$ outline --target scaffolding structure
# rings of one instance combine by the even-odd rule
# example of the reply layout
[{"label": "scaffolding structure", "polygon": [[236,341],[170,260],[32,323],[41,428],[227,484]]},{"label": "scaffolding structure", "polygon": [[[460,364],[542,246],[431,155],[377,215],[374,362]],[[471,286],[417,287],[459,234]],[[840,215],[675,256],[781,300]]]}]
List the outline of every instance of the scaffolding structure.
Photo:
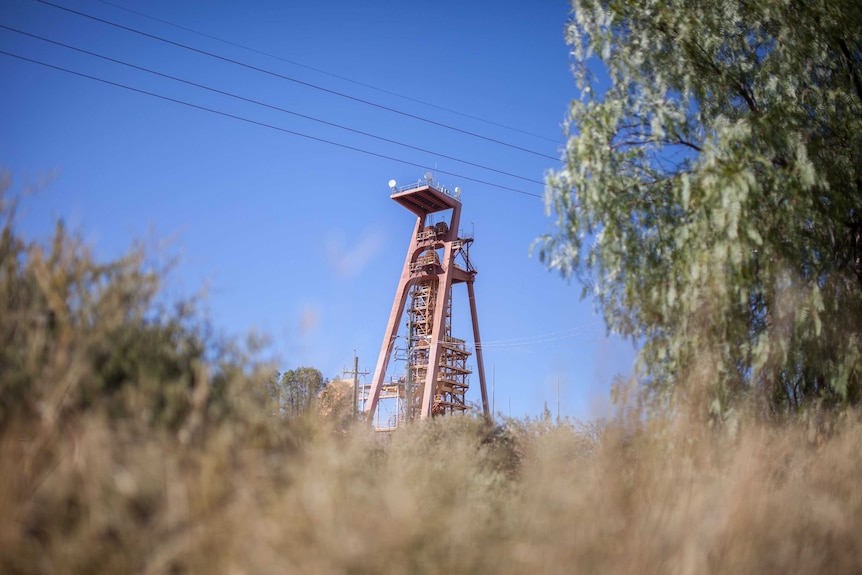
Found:
[{"label": "scaffolding structure", "polygon": [[[454,195],[434,182],[429,173],[425,180],[400,188],[390,181],[391,197],[417,216],[416,226],[410,240],[407,254],[372,382],[359,392],[364,412],[378,430],[394,429],[414,419],[464,412],[470,408],[465,397],[469,384],[468,360],[471,355],[465,341],[452,336],[452,285],[463,283],[467,286],[484,416],[490,418],[473,284],[477,272],[470,262],[469,251],[474,239],[458,233],[461,206],[459,189]],[[399,327],[406,310],[406,346],[401,357],[405,362],[405,373],[384,381],[387,368],[392,358]],[[430,225],[431,215],[450,211],[449,222],[443,221]]]}]

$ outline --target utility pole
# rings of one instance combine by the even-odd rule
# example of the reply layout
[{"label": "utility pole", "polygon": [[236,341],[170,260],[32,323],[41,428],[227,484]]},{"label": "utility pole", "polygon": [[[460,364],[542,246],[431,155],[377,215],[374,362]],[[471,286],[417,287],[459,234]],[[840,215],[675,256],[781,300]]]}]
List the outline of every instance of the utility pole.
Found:
[{"label": "utility pole", "polygon": [[352,374],[353,384],[353,407],[352,411],[354,420],[358,418],[358,406],[359,394],[358,390],[359,384],[359,375],[365,376],[369,375],[369,371],[359,371],[358,366],[358,357],[354,349],[354,364],[352,372],[345,369],[342,370],[342,378]]},{"label": "utility pole", "polygon": [[408,331],[406,373],[405,382],[405,408],[405,425],[409,425],[412,415],[412,395],[413,373],[413,341],[414,337],[413,328],[413,318],[412,314],[408,314]]},{"label": "utility pole", "polygon": [[557,424],[559,427],[560,421],[560,380],[558,376],[557,381]]},{"label": "utility pole", "polygon": [[354,351],[354,360],[353,383],[353,416],[354,420],[358,417],[358,357]]}]

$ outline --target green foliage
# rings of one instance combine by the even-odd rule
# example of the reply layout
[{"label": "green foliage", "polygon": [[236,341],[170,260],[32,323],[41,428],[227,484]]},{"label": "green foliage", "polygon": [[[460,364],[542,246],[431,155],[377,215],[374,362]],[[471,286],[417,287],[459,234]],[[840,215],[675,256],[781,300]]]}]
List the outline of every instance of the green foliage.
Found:
[{"label": "green foliage", "polygon": [[315,404],[318,397],[327,385],[328,381],[317,368],[310,367],[301,367],[281,373],[275,372],[266,382],[267,389],[271,400],[277,408],[279,415],[290,418],[299,416],[310,411]]},{"label": "green foliage", "polygon": [[136,419],[153,426],[178,430],[192,410],[194,386],[203,378],[202,365],[204,344],[201,332],[189,324],[190,305],[180,303],[174,311],[160,309],[155,303],[162,271],[145,267],[143,249],[137,248],[116,261],[104,264],[95,261],[87,248],[60,223],[47,246],[24,240],[13,232],[14,210],[9,210],[0,237],[0,372],[0,429],[14,420],[43,419],[60,424],[68,414],[94,409],[110,412],[112,417]]},{"label": "green foliage", "polygon": [[[640,363],[649,395],[656,406],[673,407],[683,397],[693,397],[723,417],[744,397],[756,396],[762,413],[788,413],[809,405],[846,405],[860,402],[862,296],[862,5],[852,0],[766,2],[675,0],[573,0],[573,17],[567,29],[580,96],[571,103],[564,168],[547,177],[547,206],[557,214],[557,232],[542,239],[540,256],[551,267],[580,279],[603,311],[609,329],[642,343]],[[590,71],[599,61],[609,73],[609,87]],[[700,385],[683,389],[682,381]]]}]

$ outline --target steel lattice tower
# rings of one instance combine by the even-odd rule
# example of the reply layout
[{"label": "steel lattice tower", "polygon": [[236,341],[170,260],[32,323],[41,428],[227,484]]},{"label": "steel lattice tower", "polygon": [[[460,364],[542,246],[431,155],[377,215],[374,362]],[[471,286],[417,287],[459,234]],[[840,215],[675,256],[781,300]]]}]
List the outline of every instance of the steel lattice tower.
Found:
[{"label": "steel lattice tower", "polygon": [[[466,366],[470,354],[464,341],[451,335],[452,285],[463,283],[467,286],[484,416],[490,417],[473,283],[477,272],[469,261],[469,250],[474,238],[459,236],[461,206],[459,190],[452,194],[426,174],[426,180],[400,188],[390,181],[391,198],[409,210],[417,216],[374,374],[372,383],[365,389],[363,410],[367,417],[374,416],[381,398],[395,399],[399,406],[397,419],[387,422],[386,428],[396,427],[404,421],[448,413],[465,412],[468,408],[465,399],[470,371]],[[385,384],[384,380],[406,306],[407,326],[406,375]],[[445,220],[431,226],[429,216],[450,210],[451,214],[448,224]],[[459,255],[464,265],[455,262]]]}]

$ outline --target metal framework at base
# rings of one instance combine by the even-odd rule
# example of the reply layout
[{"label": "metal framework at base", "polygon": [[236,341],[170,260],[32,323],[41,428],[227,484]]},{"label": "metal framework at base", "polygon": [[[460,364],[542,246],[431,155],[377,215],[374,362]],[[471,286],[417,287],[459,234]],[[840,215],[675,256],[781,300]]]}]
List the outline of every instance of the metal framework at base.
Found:
[{"label": "metal framework at base", "polygon": [[[452,286],[464,282],[467,286],[483,412],[484,416],[490,418],[490,414],[473,284],[477,272],[470,263],[469,249],[473,242],[473,237],[461,237],[458,232],[461,212],[461,200],[437,184],[429,177],[424,181],[398,189],[393,186],[391,197],[418,217],[410,242],[372,381],[362,390],[361,399],[366,418],[374,420],[377,430],[389,430],[417,418],[464,412],[469,409],[464,396],[469,386],[467,361],[471,354],[464,340],[451,335],[452,303]],[[405,307],[407,312],[407,346],[405,358],[407,366],[405,375],[384,382]],[[381,400],[394,402],[395,407],[382,422],[379,408]],[[430,215],[451,210],[448,224],[445,220],[430,226]],[[463,261],[463,266],[455,263],[459,255]]]}]

